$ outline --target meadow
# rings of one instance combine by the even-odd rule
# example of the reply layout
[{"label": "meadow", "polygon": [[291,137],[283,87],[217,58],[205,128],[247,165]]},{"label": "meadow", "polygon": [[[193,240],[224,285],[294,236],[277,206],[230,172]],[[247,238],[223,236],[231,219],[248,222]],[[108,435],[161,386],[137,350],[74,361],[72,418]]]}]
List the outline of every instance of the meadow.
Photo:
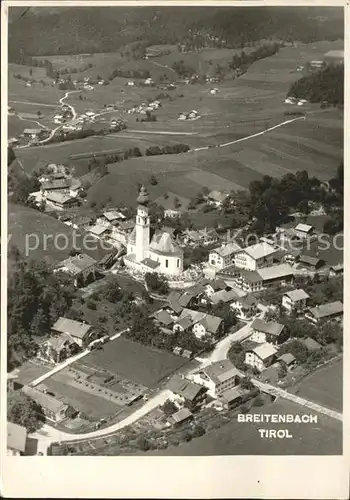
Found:
[{"label": "meadow", "polygon": [[[180,357],[167,352],[158,350],[123,338],[118,338],[104,346],[102,350],[97,350],[87,355],[81,363],[91,367],[95,366],[109,371],[138,384],[152,388],[161,382],[165,377],[169,376],[187,363],[189,362]],[[72,364],[72,367],[76,366],[78,370],[80,361]]]}]

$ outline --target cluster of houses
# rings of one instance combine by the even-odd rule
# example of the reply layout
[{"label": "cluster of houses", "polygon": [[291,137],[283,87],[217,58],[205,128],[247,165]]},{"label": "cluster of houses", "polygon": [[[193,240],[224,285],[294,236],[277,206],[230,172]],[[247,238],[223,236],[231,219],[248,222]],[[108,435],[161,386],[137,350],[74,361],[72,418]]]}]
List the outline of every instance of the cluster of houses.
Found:
[{"label": "cluster of houses", "polygon": [[306,105],[308,101],[305,99],[299,99],[295,97],[291,96],[288,96],[284,101],[285,104],[291,104],[301,106]]},{"label": "cluster of houses", "polygon": [[179,113],[178,118],[178,120],[195,120],[200,118],[198,111],[194,110],[187,112],[183,112]]},{"label": "cluster of houses", "polygon": [[44,202],[46,210],[64,210],[76,207],[78,207],[81,203],[80,195],[83,190],[79,179],[75,179],[65,173],[64,167],[59,165],[51,164],[48,167],[50,173],[42,175],[39,179],[40,185],[40,190],[29,194],[29,200],[40,206]]},{"label": "cluster of houses", "polygon": [[128,114],[137,114],[146,115],[147,112],[151,112],[156,110],[160,108],[161,106],[161,101],[159,100],[153,100],[155,101],[145,102],[141,103],[140,105],[134,106],[127,111]]}]

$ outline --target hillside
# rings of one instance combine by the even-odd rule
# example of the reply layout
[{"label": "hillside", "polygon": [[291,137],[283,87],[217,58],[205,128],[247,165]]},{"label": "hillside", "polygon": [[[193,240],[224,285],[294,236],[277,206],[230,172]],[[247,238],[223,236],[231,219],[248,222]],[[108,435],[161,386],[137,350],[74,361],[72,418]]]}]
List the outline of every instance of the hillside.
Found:
[{"label": "hillside", "polygon": [[[84,8],[32,8],[14,7],[9,9],[10,13],[9,40],[9,62],[17,62],[22,50],[29,55],[46,55],[79,53],[108,52],[115,51],[132,42],[142,42],[147,45],[184,43],[191,48],[200,48],[204,46],[224,46],[234,48],[263,39],[279,39],[285,41],[299,40],[307,43],[323,39],[333,40],[343,37],[342,9],[322,8],[313,9],[308,7],[292,8],[281,7],[245,8],[169,7],[146,7],[128,8],[124,7]],[[31,36],[34,33],[40,33],[40,37]]]},{"label": "hillside", "polygon": [[332,104],[344,104],[344,69],[343,64],[339,66],[330,66],[316,73],[302,78],[293,84],[288,94],[290,96],[306,99],[313,103],[326,101]]}]

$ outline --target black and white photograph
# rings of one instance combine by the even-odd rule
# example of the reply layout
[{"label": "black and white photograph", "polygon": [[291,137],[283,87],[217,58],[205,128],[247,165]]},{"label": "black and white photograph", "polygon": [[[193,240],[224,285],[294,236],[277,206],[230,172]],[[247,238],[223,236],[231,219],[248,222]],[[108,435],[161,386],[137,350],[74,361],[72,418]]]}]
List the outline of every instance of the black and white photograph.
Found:
[{"label": "black and white photograph", "polygon": [[327,5],[173,5],[42,5],[7,6],[7,182],[7,345],[6,354],[7,388],[6,456],[143,457],[281,456],[343,456],[344,109],[344,7]]}]

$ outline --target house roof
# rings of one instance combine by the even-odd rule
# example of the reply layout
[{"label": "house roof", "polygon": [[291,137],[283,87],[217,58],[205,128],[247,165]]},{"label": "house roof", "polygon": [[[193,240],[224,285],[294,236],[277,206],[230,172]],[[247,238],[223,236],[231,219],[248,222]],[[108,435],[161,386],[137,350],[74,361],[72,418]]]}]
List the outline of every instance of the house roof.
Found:
[{"label": "house roof", "polygon": [[61,401],[45,393],[40,391],[33,387],[27,386],[23,386],[22,391],[27,395],[33,399],[45,409],[56,413],[63,409],[68,407],[68,405]]},{"label": "house roof", "polygon": [[315,267],[322,261],[319,258],[307,255],[301,255],[299,259],[299,263],[302,263],[310,265]]},{"label": "house roof", "polygon": [[49,201],[57,203],[64,204],[76,198],[71,196],[70,195],[58,192],[47,193],[46,199]]},{"label": "house roof", "polygon": [[7,422],[7,448],[9,449],[16,450],[23,453],[25,450],[26,446],[27,432],[26,428],[20,425],[11,422]]},{"label": "house roof", "polygon": [[127,220],[129,221],[121,222],[118,227],[118,228],[123,231],[125,231],[132,230],[135,226],[135,222],[131,220]]},{"label": "house roof", "polygon": [[220,361],[211,364],[204,368],[203,370],[210,379],[216,384],[221,383],[237,375],[240,373],[234,365],[227,359]]},{"label": "house roof", "polygon": [[255,260],[266,257],[275,253],[276,249],[272,246],[266,242],[262,242],[245,248],[242,250]]},{"label": "house roof", "polygon": [[41,181],[41,185],[44,190],[56,189],[60,189],[69,188],[70,186],[70,180],[66,178],[62,178],[64,179],[54,179],[46,181]]},{"label": "house roof", "polygon": [[216,253],[220,256],[222,257],[226,257],[232,255],[243,249],[235,242],[232,242],[214,249],[209,253]]},{"label": "house roof", "polygon": [[258,303],[257,299],[254,296],[250,295],[246,295],[248,296],[238,298],[237,301],[241,303],[243,307],[250,307]]},{"label": "house roof", "polygon": [[331,50],[324,54],[325,57],[331,57],[340,58],[344,59],[344,51],[342,50]]},{"label": "house roof", "polygon": [[296,302],[300,300],[308,299],[310,296],[302,289],[296,289],[285,293],[284,295],[288,296],[293,302]]},{"label": "house roof", "polygon": [[179,298],[179,304],[183,307],[187,307],[187,306],[194,297],[194,296],[192,293],[188,292],[184,292]]},{"label": "house roof", "polygon": [[185,349],[182,352],[182,356],[188,359],[190,359],[190,358],[192,355],[192,351]]},{"label": "house roof", "polygon": [[227,288],[227,285],[224,280],[220,279],[213,279],[215,280],[210,280],[207,284],[207,286],[209,286],[215,291],[223,290]]},{"label": "house roof", "polygon": [[331,266],[331,268],[329,269],[331,269],[335,272],[336,272],[340,271],[339,272],[344,270],[344,268],[343,264],[336,264],[338,265]]},{"label": "house roof", "polygon": [[87,254],[77,254],[79,255],[68,257],[70,258],[66,259],[59,264],[59,267],[63,267],[67,268],[69,272],[70,272],[74,275],[78,274],[88,268],[97,263],[98,262]]},{"label": "house roof", "polygon": [[315,318],[320,319],[337,314],[342,314],[343,312],[343,303],[340,301],[333,301],[335,302],[325,303],[327,304],[322,304],[313,308],[310,308],[309,311]]},{"label": "house roof", "polygon": [[313,228],[313,226],[306,224],[300,223],[299,222],[295,228],[296,231],[300,231],[302,232],[309,233]]},{"label": "house roof", "polygon": [[288,264],[287,263],[283,263],[278,265],[262,268],[258,270],[258,273],[263,281],[274,279],[282,278],[290,276],[294,274],[293,268]]},{"label": "house roof", "polygon": [[203,386],[200,385],[183,378],[178,375],[174,375],[170,380],[167,386],[171,391],[182,396],[191,401],[203,390]]},{"label": "house roof", "polygon": [[197,322],[190,316],[186,316],[186,317],[181,318],[176,322],[176,326],[179,326],[185,330],[185,329],[189,328]]},{"label": "house roof", "polygon": [[63,348],[65,343],[68,342],[70,345],[74,342],[70,336],[65,333],[62,333],[62,334],[58,336],[54,336],[50,337],[47,341],[52,347],[54,349],[58,351],[62,349]]},{"label": "house roof", "polygon": [[275,347],[268,343],[264,343],[264,344],[258,346],[251,350],[261,359],[264,360],[277,353],[277,349]]},{"label": "house roof", "polygon": [[53,324],[52,329],[61,333],[66,333],[76,338],[83,339],[88,332],[91,328],[91,325],[73,320],[65,317],[61,317]]},{"label": "house roof", "polygon": [[24,129],[23,133],[26,134],[38,134],[44,130],[42,129],[38,129],[40,128],[34,129],[36,128],[30,129],[31,128],[27,128],[25,129]]},{"label": "house roof", "polygon": [[126,217],[121,212],[114,210],[104,211],[103,215],[107,220],[111,222],[115,220],[121,219],[125,219]]},{"label": "house roof", "polygon": [[300,341],[309,351],[313,351],[318,350],[322,348],[322,347],[323,346],[313,339],[309,337],[302,339]]},{"label": "house roof", "polygon": [[269,322],[267,322],[259,318],[256,318],[253,322],[251,326],[252,329],[258,331],[271,335],[278,337],[284,328],[284,325],[273,321]]},{"label": "house roof", "polygon": [[183,308],[182,307],[179,302],[179,299],[181,295],[181,293],[176,291],[172,291],[168,296],[168,302],[169,306],[174,312],[179,313],[181,312]]},{"label": "house roof", "polygon": [[169,254],[182,255],[183,251],[178,245],[175,241],[173,237],[168,231],[157,230],[153,236],[150,243],[150,250],[157,253],[165,254]]},{"label": "house roof", "polygon": [[223,319],[219,317],[208,314],[207,314],[197,323],[199,323],[210,333],[215,334],[218,330],[223,321]]},{"label": "house roof", "polygon": [[88,228],[88,232],[94,234],[92,235],[98,236],[102,235],[104,233],[109,230],[109,228],[101,224],[95,224],[95,225]]},{"label": "house roof", "polygon": [[260,275],[257,271],[244,270],[240,270],[239,273],[247,283],[251,284],[260,282],[262,281],[262,277]]},{"label": "house roof", "polygon": [[171,418],[175,423],[179,423],[183,421],[192,416],[192,414],[188,408],[182,408],[171,416]]},{"label": "house roof", "polygon": [[239,297],[237,293],[233,289],[231,290],[227,290],[223,289],[225,290],[220,290],[211,295],[210,300],[212,303],[216,304],[222,301],[222,302],[227,303],[231,301],[235,300]]},{"label": "house roof", "polygon": [[168,326],[175,322],[174,321],[171,316],[167,311],[162,310],[154,313],[153,316],[155,320],[164,325],[167,326]]},{"label": "house roof", "polygon": [[294,355],[290,353],[286,353],[280,356],[279,356],[278,360],[282,361],[287,365],[289,365],[295,361],[296,359]]},{"label": "house roof", "polygon": [[236,386],[226,391],[221,394],[220,399],[222,399],[228,403],[233,402],[240,398],[244,392],[239,386]]}]

